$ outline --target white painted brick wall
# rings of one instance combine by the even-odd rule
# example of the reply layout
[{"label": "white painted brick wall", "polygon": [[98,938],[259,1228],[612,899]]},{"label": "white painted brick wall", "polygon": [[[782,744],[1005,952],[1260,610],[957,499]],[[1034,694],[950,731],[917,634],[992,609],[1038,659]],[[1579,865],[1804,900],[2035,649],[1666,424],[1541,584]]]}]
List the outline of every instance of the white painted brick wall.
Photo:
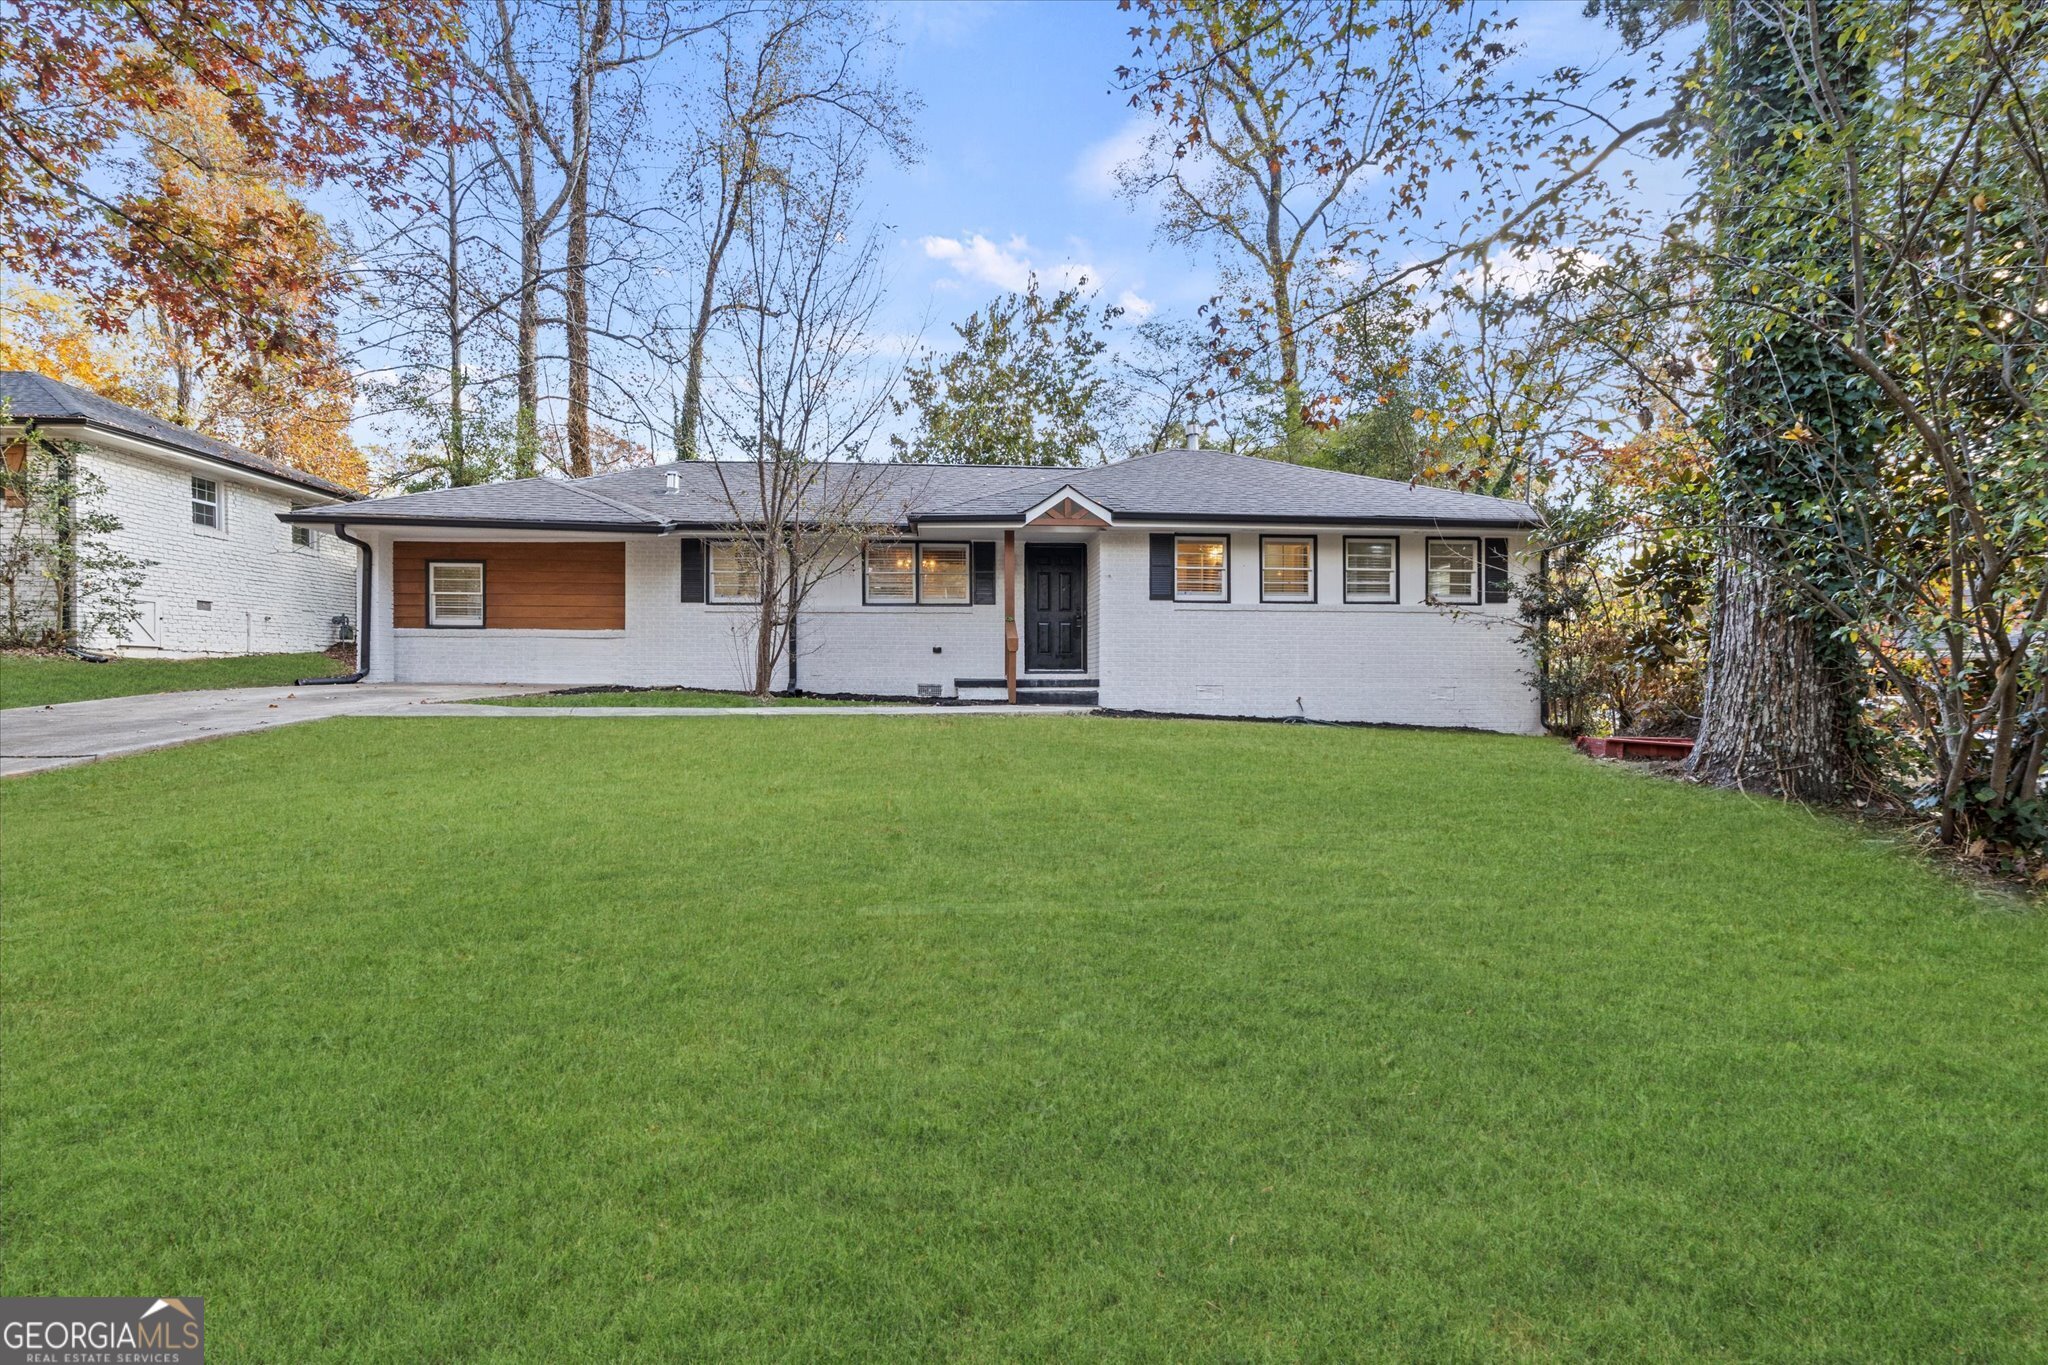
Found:
[{"label": "white painted brick wall", "polygon": [[[1402,533],[1401,606],[1341,603],[1341,533],[1318,536],[1319,605],[1259,604],[1257,532],[1233,535],[1233,603],[1200,605],[1150,601],[1147,532],[1112,530],[1090,536],[1089,674],[1100,678],[1102,705],[1121,709],[1471,727],[1529,733],[1539,729],[1537,704],[1511,606],[1448,609],[1422,605],[1424,534]],[[378,546],[371,671],[375,680],[734,688],[746,679],[751,609],[679,602],[680,550],[674,537],[627,537],[627,627],[622,632],[393,630],[390,612],[390,542],[420,534],[363,529]],[[912,696],[920,683],[938,683],[950,694],[954,679],[1002,676],[1002,607],[863,607],[857,568],[851,568],[818,586],[799,624],[798,684],[810,691]],[[1522,537],[1511,537],[1518,572],[1524,572]]]},{"label": "white painted brick wall", "polygon": [[[293,547],[289,527],[274,518],[294,502],[283,492],[235,481],[226,467],[202,475],[215,479],[224,500],[225,525],[218,533],[194,525],[191,518],[191,468],[89,446],[81,452],[81,464],[105,482],[105,508],[122,522],[111,542],[122,553],[153,562],[135,596],[139,604],[153,604],[156,626],[155,649],[167,654],[239,654],[319,650],[333,643],[332,617],[356,615],[357,550],[327,532],[315,530],[311,547]],[[132,633],[124,639],[105,635],[83,642],[93,648],[144,647],[152,643]]]},{"label": "white painted brick wall", "polygon": [[[1259,603],[1259,539],[1256,529],[1231,534],[1231,602],[1195,604],[1149,599],[1149,536],[1118,530],[1101,535],[1101,704],[1112,709],[1467,727],[1525,733],[1541,730],[1530,657],[1520,642],[1514,606],[1446,608],[1423,604],[1425,533],[1400,532],[1401,605],[1342,603],[1342,532],[1317,535],[1317,604]],[[1518,572],[1523,572],[1524,537],[1514,536],[1509,547]]]}]

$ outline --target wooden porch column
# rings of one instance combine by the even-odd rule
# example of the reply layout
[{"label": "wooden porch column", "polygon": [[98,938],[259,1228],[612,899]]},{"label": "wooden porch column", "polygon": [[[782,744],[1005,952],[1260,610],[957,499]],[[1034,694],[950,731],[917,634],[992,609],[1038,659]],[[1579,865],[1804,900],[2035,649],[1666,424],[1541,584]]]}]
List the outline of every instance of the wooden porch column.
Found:
[{"label": "wooden porch column", "polygon": [[1004,533],[1003,558],[1004,646],[1005,676],[1008,702],[1014,705],[1017,701],[1017,668],[1018,634],[1015,615],[1016,573],[1015,550],[1015,531],[1007,528]]}]

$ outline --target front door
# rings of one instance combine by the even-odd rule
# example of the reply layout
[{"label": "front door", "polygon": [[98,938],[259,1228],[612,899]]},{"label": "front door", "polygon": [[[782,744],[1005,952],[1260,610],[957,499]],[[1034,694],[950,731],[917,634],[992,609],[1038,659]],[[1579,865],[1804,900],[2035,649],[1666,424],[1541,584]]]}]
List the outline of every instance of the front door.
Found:
[{"label": "front door", "polygon": [[1026,576],[1026,671],[1085,671],[1086,667],[1086,546],[1079,544],[1027,544],[1025,548]]}]

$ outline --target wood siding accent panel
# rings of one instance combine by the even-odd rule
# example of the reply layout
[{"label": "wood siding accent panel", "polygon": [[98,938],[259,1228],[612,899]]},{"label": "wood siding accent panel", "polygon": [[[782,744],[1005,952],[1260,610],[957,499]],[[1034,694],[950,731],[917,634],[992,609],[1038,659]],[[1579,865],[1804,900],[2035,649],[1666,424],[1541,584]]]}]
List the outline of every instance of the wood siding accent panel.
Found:
[{"label": "wood siding accent panel", "polygon": [[625,546],[619,542],[546,541],[514,542],[446,542],[400,541],[393,543],[393,626],[400,628],[426,627],[426,567],[428,561],[482,561],[485,566],[485,629],[620,630],[625,628]]}]

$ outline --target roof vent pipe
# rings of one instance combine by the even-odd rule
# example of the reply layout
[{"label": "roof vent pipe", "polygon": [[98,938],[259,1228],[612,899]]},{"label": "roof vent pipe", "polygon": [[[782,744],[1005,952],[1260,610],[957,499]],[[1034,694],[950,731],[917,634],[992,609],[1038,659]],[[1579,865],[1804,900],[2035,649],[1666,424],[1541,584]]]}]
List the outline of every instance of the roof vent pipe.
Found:
[{"label": "roof vent pipe", "polygon": [[1197,450],[1202,448],[1203,432],[1201,428],[1192,425],[1187,428],[1186,443],[1186,450]]},{"label": "roof vent pipe", "polygon": [[664,475],[664,493],[669,495],[678,494],[681,488],[681,480],[679,472],[671,470]]}]

